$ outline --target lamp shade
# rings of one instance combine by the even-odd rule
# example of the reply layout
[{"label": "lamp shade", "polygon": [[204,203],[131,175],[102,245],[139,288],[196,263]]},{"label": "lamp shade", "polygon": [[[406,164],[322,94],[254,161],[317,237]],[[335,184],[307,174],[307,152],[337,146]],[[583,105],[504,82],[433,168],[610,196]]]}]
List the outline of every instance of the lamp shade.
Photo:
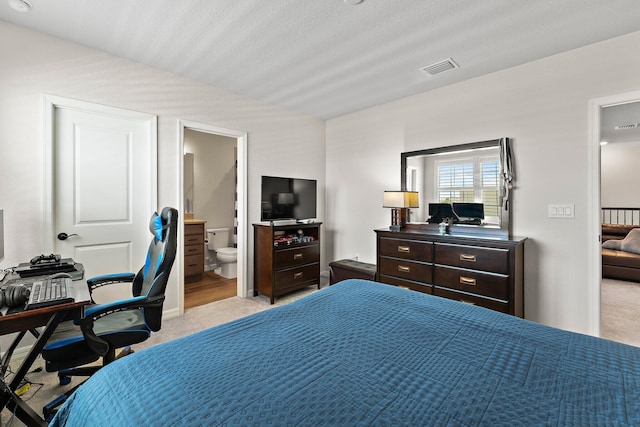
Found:
[{"label": "lamp shade", "polygon": [[282,205],[293,205],[294,203],[294,194],[292,193],[278,193],[277,202],[277,204]]},{"label": "lamp shade", "polygon": [[415,208],[419,207],[419,201],[418,192],[410,191],[385,191],[384,196],[383,207],[390,208]]}]

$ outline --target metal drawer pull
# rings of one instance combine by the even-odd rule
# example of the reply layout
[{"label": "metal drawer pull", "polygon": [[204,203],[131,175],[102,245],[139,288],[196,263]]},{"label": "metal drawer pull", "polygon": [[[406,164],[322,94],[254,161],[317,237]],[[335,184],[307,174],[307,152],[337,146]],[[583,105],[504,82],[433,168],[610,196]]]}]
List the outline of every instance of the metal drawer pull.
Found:
[{"label": "metal drawer pull", "polygon": [[463,303],[472,305],[476,305],[475,303],[467,300],[458,300]]},{"label": "metal drawer pull", "polygon": [[296,253],[293,255],[293,259],[296,260],[298,260],[303,258],[303,254],[301,253]]},{"label": "metal drawer pull", "polygon": [[298,279],[303,277],[303,272],[296,272],[298,273],[294,273],[293,277],[294,279]]},{"label": "metal drawer pull", "polygon": [[476,256],[474,255],[460,254],[460,260],[463,261],[476,262]]},{"label": "metal drawer pull", "polygon": [[410,267],[406,266],[398,265],[398,271],[400,272],[409,273],[410,271]]},{"label": "metal drawer pull", "polygon": [[410,253],[410,247],[408,246],[398,246],[397,248],[398,252],[405,253]]},{"label": "metal drawer pull", "polygon": [[476,279],[468,277],[462,276],[460,276],[460,282],[462,285],[466,285],[475,286],[476,284]]}]

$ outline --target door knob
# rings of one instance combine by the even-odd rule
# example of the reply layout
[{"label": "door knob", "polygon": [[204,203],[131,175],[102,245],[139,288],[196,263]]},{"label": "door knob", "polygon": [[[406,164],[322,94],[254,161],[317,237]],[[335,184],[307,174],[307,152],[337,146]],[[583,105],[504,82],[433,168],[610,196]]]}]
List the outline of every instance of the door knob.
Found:
[{"label": "door knob", "polygon": [[57,235],[57,237],[58,239],[63,241],[72,236],[77,236],[77,234],[69,234],[62,232]]}]

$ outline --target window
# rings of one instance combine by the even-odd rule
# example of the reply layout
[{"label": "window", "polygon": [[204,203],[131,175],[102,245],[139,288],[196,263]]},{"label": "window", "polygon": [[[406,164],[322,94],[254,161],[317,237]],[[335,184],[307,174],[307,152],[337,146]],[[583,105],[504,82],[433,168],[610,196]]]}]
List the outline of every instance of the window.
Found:
[{"label": "window", "polygon": [[436,162],[436,194],[439,203],[454,203],[459,202],[484,203],[485,221],[491,223],[497,223],[499,214],[499,203],[500,165],[498,156],[475,156],[469,157],[449,159]]}]

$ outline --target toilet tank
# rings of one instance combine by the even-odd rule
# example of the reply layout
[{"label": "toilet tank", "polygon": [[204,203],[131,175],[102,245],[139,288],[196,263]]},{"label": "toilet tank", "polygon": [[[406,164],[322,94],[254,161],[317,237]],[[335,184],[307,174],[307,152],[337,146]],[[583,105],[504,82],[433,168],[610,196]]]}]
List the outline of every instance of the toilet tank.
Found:
[{"label": "toilet tank", "polygon": [[208,249],[213,250],[230,246],[229,245],[229,228],[212,228],[206,230],[207,240],[207,245]]}]

